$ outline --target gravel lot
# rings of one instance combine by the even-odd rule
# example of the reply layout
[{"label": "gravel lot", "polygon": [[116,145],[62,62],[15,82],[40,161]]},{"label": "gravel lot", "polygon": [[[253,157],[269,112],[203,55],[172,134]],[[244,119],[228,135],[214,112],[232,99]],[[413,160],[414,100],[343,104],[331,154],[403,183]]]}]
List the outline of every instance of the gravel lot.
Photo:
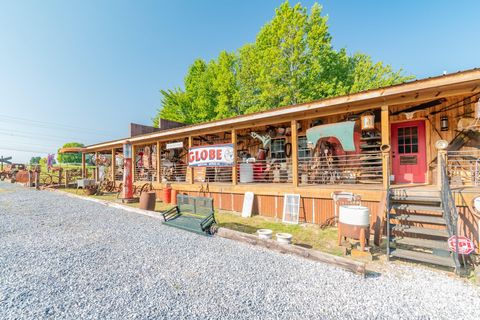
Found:
[{"label": "gravel lot", "polygon": [[216,237],[209,238],[163,226],[159,220],[52,192],[31,190],[0,182],[0,319],[66,318],[71,319],[148,319],[171,318],[220,319],[465,319],[480,319],[480,289],[465,282],[434,271],[392,263],[384,273],[363,278],[335,267],[269,251]]}]

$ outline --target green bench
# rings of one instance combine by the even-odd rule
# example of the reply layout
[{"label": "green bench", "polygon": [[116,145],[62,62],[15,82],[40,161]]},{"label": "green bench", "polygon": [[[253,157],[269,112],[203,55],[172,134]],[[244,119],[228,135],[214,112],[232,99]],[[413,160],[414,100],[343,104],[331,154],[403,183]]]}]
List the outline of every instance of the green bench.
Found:
[{"label": "green bench", "polygon": [[197,197],[179,194],[177,196],[177,206],[174,207],[162,213],[164,220],[164,224],[200,234],[207,235],[213,234],[216,226],[216,222],[214,214],[213,203],[213,198]]}]

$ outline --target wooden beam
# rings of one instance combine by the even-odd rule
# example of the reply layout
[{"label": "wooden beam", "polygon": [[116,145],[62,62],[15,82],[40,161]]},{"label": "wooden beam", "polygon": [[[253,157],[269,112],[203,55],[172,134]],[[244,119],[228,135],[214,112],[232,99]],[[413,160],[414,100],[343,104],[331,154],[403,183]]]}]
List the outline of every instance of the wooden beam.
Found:
[{"label": "wooden beam", "polygon": [[132,166],[131,170],[132,182],[133,182],[137,181],[135,179],[136,160],[136,146],[132,144]]},{"label": "wooden beam", "polygon": [[95,153],[95,166],[94,177],[95,181],[98,181],[99,180],[99,176],[98,161],[98,154],[100,153],[96,152]]},{"label": "wooden beam", "polygon": [[233,146],[234,160],[234,164],[232,170],[232,184],[235,185],[237,184],[237,136],[236,129],[232,129],[231,132],[231,139]]},{"label": "wooden beam", "polygon": [[323,263],[334,265],[357,274],[364,275],[366,272],[366,263],[357,261],[343,257],[333,255],[319,251],[305,248],[300,246],[284,244],[280,244],[276,241],[269,239],[259,239],[258,236],[220,227],[215,235],[225,238],[246,243],[251,245],[255,245],[283,253],[286,253],[298,256],[311,260]]},{"label": "wooden beam", "polygon": [[156,167],[157,181],[159,183],[161,183],[162,179],[161,181],[161,146],[160,141],[157,141],[157,152],[156,157],[157,169]]},{"label": "wooden beam", "polygon": [[[83,151],[82,156],[82,178],[87,178],[86,175],[86,155]],[[37,185],[36,186],[37,188]]]},{"label": "wooden beam", "polygon": [[111,153],[111,170],[112,170],[111,174],[111,178],[114,183],[116,179],[115,175],[116,169],[116,152],[115,148],[112,148]]},{"label": "wooden beam", "polygon": [[294,187],[298,187],[298,135],[297,124],[297,120],[292,120],[291,123],[291,138],[292,152],[291,156],[292,164],[292,182]]},{"label": "wooden beam", "polygon": [[[187,168],[188,179],[190,183],[190,184],[194,184],[194,168],[189,166]],[[189,151],[193,146],[193,138],[192,136],[188,136],[188,145]],[[188,159],[187,160],[187,166],[188,164]],[[188,153],[187,156],[188,157]]]},{"label": "wooden beam", "polygon": [[[381,108],[381,137],[382,145],[390,145],[390,131],[389,106],[384,104]],[[383,184],[383,188],[386,190],[389,186],[390,176],[389,171],[390,173],[389,162],[390,156],[390,152],[383,154],[382,159]]]}]

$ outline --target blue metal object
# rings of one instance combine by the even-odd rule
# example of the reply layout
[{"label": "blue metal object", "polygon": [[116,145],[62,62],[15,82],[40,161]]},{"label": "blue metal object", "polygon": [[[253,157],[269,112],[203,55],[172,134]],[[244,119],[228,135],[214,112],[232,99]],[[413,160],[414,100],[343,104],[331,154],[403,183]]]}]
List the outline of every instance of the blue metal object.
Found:
[{"label": "blue metal object", "polygon": [[354,131],[355,121],[347,121],[345,122],[315,126],[311,128],[306,131],[307,141],[315,146],[319,139],[324,138],[333,137],[337,138],[340,142],[344,151],[355,151],[354,138]]}]

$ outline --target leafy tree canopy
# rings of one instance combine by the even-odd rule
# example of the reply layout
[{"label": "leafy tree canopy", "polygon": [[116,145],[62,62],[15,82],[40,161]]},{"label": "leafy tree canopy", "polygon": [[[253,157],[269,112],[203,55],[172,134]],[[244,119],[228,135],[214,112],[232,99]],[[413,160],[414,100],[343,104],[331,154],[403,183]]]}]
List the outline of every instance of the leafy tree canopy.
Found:
[{"label": "leafy tree canopy", "polygon": [[39,156],[35,157],[31,157],[30,162],[29,160],[30,165],[39,164],[40,164],[40,160],[42,158]]},{"label": "leafy tree canopy", "polygon": [[327,17],[322,15],[322,7],[317,3],[313,5],[309,12],[299,4],[292,6],[287,0],[277,8],[273,19],[263,26],[257,35],[255,42],[246,44],[236,52],[220,52],[218,58],[207,62],[202,59],[196,59],[190,67],[184,80],[184,88],[176,88],[172,90],[161,90],[161,107],[153,121],[158,127],[158,119],[162,118],[187,123],[196,123],[275,108],[282,106],[306,102],[405,82],[414,77],[404,75],[402,70],[393,70],[390,65],[373,61],[370,56],[360,53],[349,55],[345,49],[335,50],[332,45],[332,38],[328,30]]},{"label": "leafy tree canopy", "polygon": [[[62,163],[77,164],[82,162],[82,158],[81,153],[70,153],[66,154],[58,153],[57,160],[58,158],[58,162]],[[84,144],[76,142],[68,142],[70,143],[65,143],[62,147],[62,148],[75,147],[84,147]]]}]

